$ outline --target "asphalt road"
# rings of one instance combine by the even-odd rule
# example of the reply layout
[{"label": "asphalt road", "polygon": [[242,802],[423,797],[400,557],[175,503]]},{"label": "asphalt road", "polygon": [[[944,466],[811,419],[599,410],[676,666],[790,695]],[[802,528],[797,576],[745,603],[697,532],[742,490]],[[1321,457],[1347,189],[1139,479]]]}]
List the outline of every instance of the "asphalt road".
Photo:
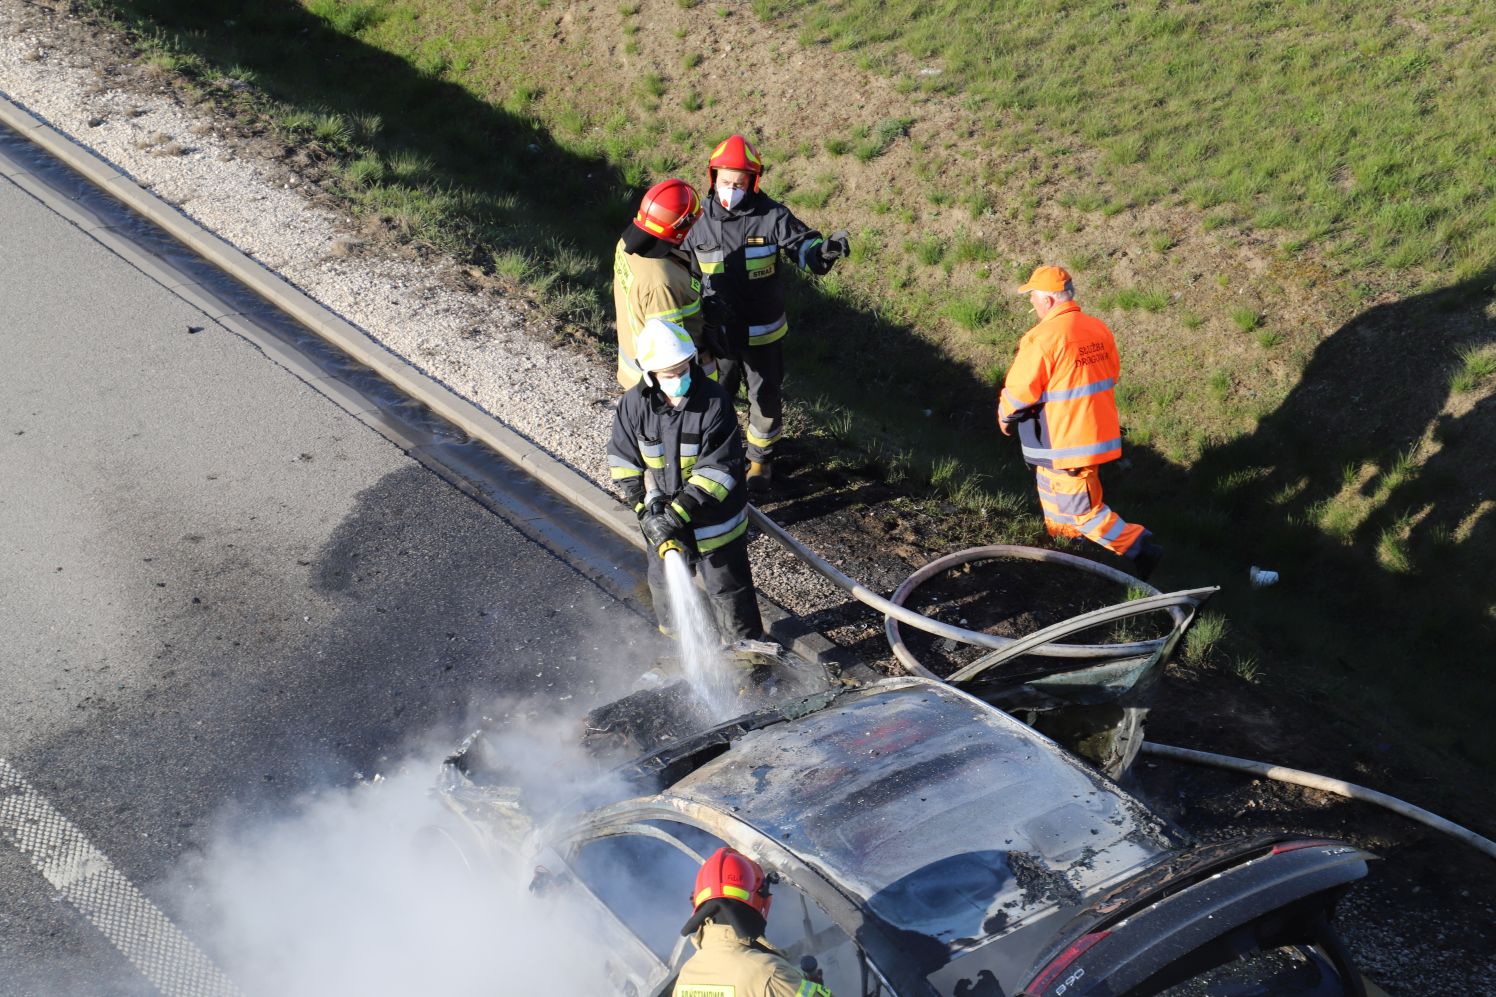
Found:
[{"label": "asphalt road", "polygon": [[[298,379],[7,181],[0,180],[0,664],[0,759],[4,759],[170,917],[179,915],[174,892],[164,886],[225,820],[276,812],[315,787],[346,785],[423,745],[448,742],[498,699],[573,697],[578,707],[627,683],[647,666],[651,628],[571,565],[452,487]],[[151,993],[125,959],[0,836],[0,994]]]}]

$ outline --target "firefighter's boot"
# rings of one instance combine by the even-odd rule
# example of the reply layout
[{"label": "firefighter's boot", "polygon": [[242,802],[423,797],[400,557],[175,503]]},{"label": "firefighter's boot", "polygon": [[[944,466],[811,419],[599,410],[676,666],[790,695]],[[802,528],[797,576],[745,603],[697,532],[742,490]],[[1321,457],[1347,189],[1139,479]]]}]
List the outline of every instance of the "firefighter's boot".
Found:
[{"label": "firefighter's boot", "polygon": [[751,461],[746,475],[746,484],[751,494],[758,495],[766,494],[770,490],[772,475],[772,464],[767,461]]}]

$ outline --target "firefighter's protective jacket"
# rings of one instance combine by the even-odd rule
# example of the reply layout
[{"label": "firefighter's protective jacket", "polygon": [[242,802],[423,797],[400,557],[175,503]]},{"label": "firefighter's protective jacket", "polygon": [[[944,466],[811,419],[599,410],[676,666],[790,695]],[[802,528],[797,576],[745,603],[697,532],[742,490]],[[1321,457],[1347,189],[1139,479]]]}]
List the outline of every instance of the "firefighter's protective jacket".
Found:
[{"label": "firefighter's protective jacket", "polygon": [[715,197],[706,201],[701,217],[693,224],[684,242],[704,280],[703,294],[717,296],[747,327],[747,345],[763,346],[781,339],[786,334],[785,290],[778,263],[781,256],[791,265],[817,275],[828,272],[833,262],[822,258],[819,247],[825,242],[820,233],[801,222],[788,208],[761,192],[747,196],[736,209],[725,209]]},{"label": "firefighter's protective jacket", "polygon": [[[693,361],[685,404],[676,409],[659,389],[642,380],[618,399],[608,453],[610,475],[628,505],[638,511],[658,493],[670,499],[675,512],[692,528],[698,552],[706,554],[746,534],[745,455],[736,416],[725,391],[702,373]],[[646,470],[653,488],[646,491]]]},{"label": "firefighter's protective jacket", "polygon": [[688,331],[698,348],[702,348],[701,283],[683,259],[673,253],[663,258],[653,258],[627,253],[621,238],[615,248],[613,284],[619,352],[618,380],[627,389],[640,379],[641,374],[634,360],[634,342],[646,321],[656,318],[681,325]]},{"label": "firefighter's protective jacket", "polygon": [[1095,466],[1121,456],[1120,426],[1114,391],[1120,369],[1118,353],[1112,333],[1102,321],[1082,313],[1076,301],[1061,302],[1023,337],[1000,394],[997,418],[1006,425],[1018,424],[1024,459],[1031,465],[1060,469]]},{"label": "firefighter's protective jacket", "polygon": [[732,927],[707,920],[692,938],[698,951],[682,966],[672,997],[831,997],[831,992],[823,986],[805,979],[799,970],[760,939],[752,943],[744,939]]}]

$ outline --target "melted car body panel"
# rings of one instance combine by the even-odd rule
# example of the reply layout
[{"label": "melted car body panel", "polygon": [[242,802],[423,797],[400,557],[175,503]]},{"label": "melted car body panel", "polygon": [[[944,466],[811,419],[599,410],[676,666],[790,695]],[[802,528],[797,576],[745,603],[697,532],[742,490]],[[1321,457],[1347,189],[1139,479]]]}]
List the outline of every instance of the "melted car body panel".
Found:
[{"label": "melted car body panel", "polygon": [[981,939],[1010,931],[1038,915],[1078,904],[1081,897],[1150,863],[1172,845],[1159,824],[1141,805],[1031,729],[948,687],[916,680],[891,680],[839,698],[829,707],[795,721],[750,732],[666,791],[719,808],[812,860],[915,948],[921,965],[930,969]]}]

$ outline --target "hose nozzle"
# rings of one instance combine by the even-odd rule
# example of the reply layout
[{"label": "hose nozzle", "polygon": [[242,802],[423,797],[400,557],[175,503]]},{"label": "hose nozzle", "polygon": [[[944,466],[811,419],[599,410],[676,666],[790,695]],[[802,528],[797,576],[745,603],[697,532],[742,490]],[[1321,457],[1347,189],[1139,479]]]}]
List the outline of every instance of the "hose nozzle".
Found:
[{"label": "hose nozzle", "polygon": [[680,554],[684,555],[685,551],[683,544],[679,541],[674,539],[670,539],[660,544],[658,548],[658,553],[661,558],[665,558],[666,554],[673,551]]}]

